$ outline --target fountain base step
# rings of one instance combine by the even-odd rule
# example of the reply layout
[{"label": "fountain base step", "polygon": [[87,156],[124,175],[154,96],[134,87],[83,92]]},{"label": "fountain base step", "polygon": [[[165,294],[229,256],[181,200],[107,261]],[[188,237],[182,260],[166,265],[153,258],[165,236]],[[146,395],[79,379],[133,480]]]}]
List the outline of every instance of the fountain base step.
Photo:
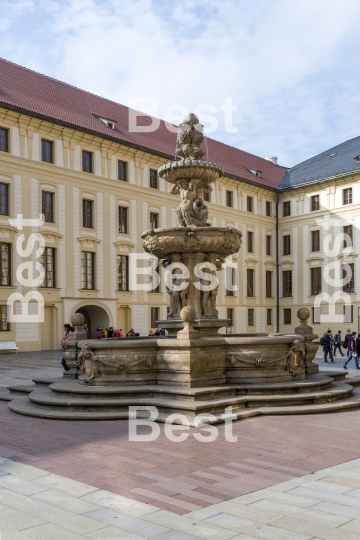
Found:
[{"label": "fountain base step", "polygon": [[[281,414],[305,414],[336,411],[351,408],[360,407],[360,389],[355,387],[360,385],[360,378],[353,377],[344,380],[345,372],[334,372],[334,378],[320,374],[309,376],[306,380],[289,383],[247,385],[225,385],[203,388],[190,388],[155,385],[150,386],[114,387],[84,386],[73,380],[52,383],[47,387],[37,385],[20,387],[9,387],[9,408],[14,412],[35,417],[68,420],[96,420],[129,419],[129,407],[156,407],[159,414],[157,421],[164,422],[169,414],[177,413],[185,415],[193,427],[196,415],[203,414],[211,414],[210,423],[223,423],[222,415],[228,407],[232,407],[232,411],[239,420],[258,415]],[[138,418],[142,413],[144,418],[149,416],[149,411],[137,411]],[[20,396],[16,388],[23,393],[28,392],[27,396]],[[337,375],[340,380],[333,381]]]}]

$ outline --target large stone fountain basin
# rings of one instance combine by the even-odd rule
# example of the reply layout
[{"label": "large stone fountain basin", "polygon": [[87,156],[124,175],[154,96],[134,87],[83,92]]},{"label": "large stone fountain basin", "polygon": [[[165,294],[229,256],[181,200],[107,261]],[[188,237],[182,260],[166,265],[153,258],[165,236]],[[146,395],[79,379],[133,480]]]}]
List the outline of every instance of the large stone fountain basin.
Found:
[{"label": "large stone fountain basin", "polygon": [[174,253],[207,253],[214,252],[224,257],[238,252],[240,248],[242,233],[237,229],[225,227],[178,227],[169,229],[157,229],[145,231],[141,236],[144,250],[160,258],[168,256]]},{"label": "large stone fountain basin", "polygon": [[[147,338],[136,340],[87,340],[78,342],[79,350],[85,345],[90,346],[93,358],[85,368],[85,375],[80,376],[79,383],[99,386],[118,385],[147,385],[158,384],[174,386],[202,387],[226,384],[246,384],[300,380],[305,378],[305,367],[300,354],[292,351],[295,339],[302,345],[306,339],[302,336],[295,335],[235,337],[220,335],[213,337],[204,337],[188,340],[179,340],[172,338]],[[90,371],[93,376],[89,379]]]}]

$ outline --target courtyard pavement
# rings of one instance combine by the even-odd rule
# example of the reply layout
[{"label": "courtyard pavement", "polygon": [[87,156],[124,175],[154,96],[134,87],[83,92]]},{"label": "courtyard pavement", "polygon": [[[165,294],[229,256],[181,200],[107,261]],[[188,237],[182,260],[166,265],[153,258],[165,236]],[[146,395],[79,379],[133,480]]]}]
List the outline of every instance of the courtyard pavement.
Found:
[{"label": "courtyard pavement", "polygon": [[[155,442],[129,442],[127,421],[85,422],[55,421],[21,416],[9,411],[7,402],[0,400],[0,540],[22,539],[69,540],[82,538],[99,539],[135,539],[188,540],[200,538],[228,539],[303,540],[320,538],[325,540],[360,539],[360,409],[339,413],[292,416],[257,417],[234,423],[232,432],[239,440],[235,443],[226,442],[223,426],[219,426],[219,436],[213,443],[200,443],[192,435],[183,443],[170,442],[165,436],[161,425],[161,436]],[[0,356],[0,392],[10,384],[30,382],[33,376],[60,376],[62,371],[59,364],[61,352],[5,354]],[[325,368],[342,367],[340,358]],[[351,376],[359,374],[352,366],[349,371]]]}]

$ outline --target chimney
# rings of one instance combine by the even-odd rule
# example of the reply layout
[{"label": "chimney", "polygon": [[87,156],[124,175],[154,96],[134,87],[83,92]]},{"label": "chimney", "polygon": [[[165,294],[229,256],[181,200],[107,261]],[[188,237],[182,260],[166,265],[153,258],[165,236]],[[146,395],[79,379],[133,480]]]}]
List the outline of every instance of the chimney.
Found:
[{"label": "chimney", "polygon": [[279,159],[275,156],[269,156],[271,157],[266,157],[265,159],[271,162],[276,165],[278,165],[277,160]]}]

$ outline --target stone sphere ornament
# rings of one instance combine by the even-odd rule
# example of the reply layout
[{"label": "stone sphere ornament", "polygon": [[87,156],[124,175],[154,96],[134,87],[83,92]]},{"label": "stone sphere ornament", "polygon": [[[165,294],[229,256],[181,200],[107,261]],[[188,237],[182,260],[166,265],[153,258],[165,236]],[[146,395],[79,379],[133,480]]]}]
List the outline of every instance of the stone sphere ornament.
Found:
[{"label": "stone sphere ornament", "polygon": [[74,327],[77,326],[82,326],[85,322],[85,318],[83,314],[79,313],[74,313],[71,318],[71,322]]},{"label": "stone sphere ornament", "polygon": [[180,317],[183,322],[192,323],[195,319],[197,314],[195,308],[191,306],[186,306],[180,310]]},{"label": "stone sphere ornament", "polygon": [[297,312],[297,316],[300,321],[307,321],[310,317],[310,310],[304,307],[302,308],[300,308]]}]

